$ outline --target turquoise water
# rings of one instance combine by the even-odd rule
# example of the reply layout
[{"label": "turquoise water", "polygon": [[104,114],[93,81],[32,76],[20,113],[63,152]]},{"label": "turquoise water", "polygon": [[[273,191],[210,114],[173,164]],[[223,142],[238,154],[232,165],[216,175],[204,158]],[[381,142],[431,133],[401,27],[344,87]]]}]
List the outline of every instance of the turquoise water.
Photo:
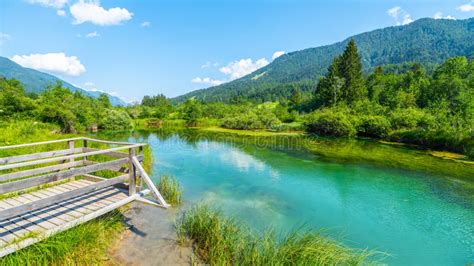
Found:
[{"label": "turquoise water", "polygon": [[185,138],[170,133],[165,137],[154,133],[134,137],[131,140],[150,142],[154,156],[154,179],[163,174],[176,175],[183,187],[186,204],[205,202],[221,208],[227,213],[240,219],[256,230],[262,230],[269,227],[282,231],[300,227],[307,228],[325,229],[326,233],[352,247],[373,249],[390,254],[384,261],[391,265],[463,265],[474,262],[474,203],[462,196],[467,192],[457,193],[463,187],[455,180],[395,169],[356,164],[344,164],[323,160],[305,151],[296,149],[273,149],[206,139]]}]

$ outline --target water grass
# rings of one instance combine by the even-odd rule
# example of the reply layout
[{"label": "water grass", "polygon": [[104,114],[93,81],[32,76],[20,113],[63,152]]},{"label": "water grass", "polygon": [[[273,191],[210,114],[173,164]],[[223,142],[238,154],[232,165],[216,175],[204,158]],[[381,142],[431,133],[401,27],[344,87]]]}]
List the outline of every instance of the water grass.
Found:
[{"label": "water grass", "polygon": [[176,228],[178,236],[178,242],[182,245],[191,243],[199,259],[206,264],[215,265],[351,265],[370,264],[369,259],[374,253],[361,250],[350,249],[327,237],[318,232],[310,231],[293,231],[281,237],[276,237],[273,231],[268,231],[262,235],[251,233],[249,229],[235,220],[224,216],[220,211],[212,209],[205,205],[198,205],[185,212],[176,222]]},{"label": "water grass", "polygon": [[108,247],[114,242],[110,239],[116,239],[119,234],[124,230],[123,215],[118,211],[113,211],[103,216],[60,233],[52,236],[42,241],[4,257],[0,261],[0,265],[92,265],[103,264],[107,259],[106,255]]},{"label": "water grass", "polygon": [[178,181],[174,176],[164,175],[162,176],[161,176],[157,185],[157,187],[160,192],[167,202],[168,203],[175,206],[180,205],[182,201],[182,190],[180,185]]}]

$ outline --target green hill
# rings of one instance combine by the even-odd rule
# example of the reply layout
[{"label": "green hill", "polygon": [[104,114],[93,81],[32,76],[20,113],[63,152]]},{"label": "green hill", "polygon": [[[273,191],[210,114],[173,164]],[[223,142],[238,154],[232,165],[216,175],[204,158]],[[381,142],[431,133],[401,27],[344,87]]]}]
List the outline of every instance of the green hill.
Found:
[{"label": "green hill", "polygon": [[294,87],[299,87],[303,91],[309,91],[314,89],[319,78],[324,75],[333,57],[341,53],[351,38],[355,39],[362,57],[364,68],[366,72],[376,66],[390,64],[400,64],[406,62],[418,62],[428,67],[442,62],[451,57],[458,56],[466,56],[474,59],[474,18],[463,20],[457,20],[433,19],[425,18],[404,26],[389,27],[356,35],[335,44],[288,53],[278,58],[268,65],[248,75],[234,81],[217,86],[191,92],[173,99],[176,102],[181,102],[188,98],[193,97],[207,101],[221,101],[228,102],[236,99],[260,102],[277,100],[282,97],[288,98],[291,94]]},{"label": "green hill", "polygon": [[[44,90],[49,85],[55,84],[58,81],[62,82],[62,85],[72,91],[79,91],[84,94],[95,98],[99,97],[101,93],[96,91],[88,91],[74,86],[52,75],[28,68],[23,67],[16,63],[4,57],[0,57],[0,76],[10,79],[15,79],[21,82],[27,92],[31,92],[38,93]],[[114,106],[121,105],[128,105],[124,101],[117,97],[110,95],[108,95],[111,102]]]}]

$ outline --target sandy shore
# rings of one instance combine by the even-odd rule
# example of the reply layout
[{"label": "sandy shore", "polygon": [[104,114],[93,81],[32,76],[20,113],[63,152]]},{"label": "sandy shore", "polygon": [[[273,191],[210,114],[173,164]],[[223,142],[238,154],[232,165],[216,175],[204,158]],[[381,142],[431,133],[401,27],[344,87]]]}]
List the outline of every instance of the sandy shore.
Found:
[{"label": "sandy shore", "polygon": [[166,210],[141,203],[133,202],[124,214],[129,229],[125,231],[115,245],[109,251],[110,264],[115,265],[191,265],[192,252],[191,248],[178,246],[176,242],[176,234],[174,226],[177,210],[170,209]]}]

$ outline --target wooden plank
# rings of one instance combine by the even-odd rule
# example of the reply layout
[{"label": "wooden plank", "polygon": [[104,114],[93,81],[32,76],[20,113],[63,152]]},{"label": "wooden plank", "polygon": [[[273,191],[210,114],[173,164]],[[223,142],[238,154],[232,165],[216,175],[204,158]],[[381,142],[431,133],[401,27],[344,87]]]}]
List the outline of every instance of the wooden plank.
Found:
[{"label": "wooden plank", "polygon": [[[125,145],[128,145],[133,144],[129,142],[123,142],[113,141],[103,140],[95,139],[86,137],[82,138],[91,142],[107,144]],[[140,146],[146,146],[147,144],[145,143],[132,143]]]},{"label": "wooden plank", "polygon": [[6,181],[14,179],[36,175],[37,175],[54,171],[61,170],[68,168],[80,166],[84,165],[84,161],[76,161],[72,163],[60,164],[32,169],[16,172],[0,175],[0,182]]},{"label": "wooden plank", "polygon": [[71,228],[79,224],[81,224],[91,220],[102,215],[122,206],[134,200],[135,198],[141,196],[138,194],[126,198],[120,201],[94,212],[64,224],[46,232],[43,234],[35,238],[29,238],[24,240],[19,243],[5,247],[0,250],[0,257],[2,257],[16,251],[17,250],[23,248],[40,241],[50,236],[66,230]]},{"label": "wooden plank", "polygon": [[[109,152],[102,154],[105,155],[118,158],[127,158],[128,156],[128,154],[127,153],[115,151],[116,152]],[[83,152],[85,153],[87,152],[100,151],[100,149],[92,148],[85,148],[87,147],[83,148]],[[123,148],[126,149],[126,148],[127,147]]]},{"label": "wooden plank", "polygon": [[55,173],[51,173],[35,177],[30,178],[7,183],[0,184],[0,194],[16,191],[54,181],[58,181],[63,179],[93,172],[106,169],[113,167],[122,165],[128,162],[128,158],[123,158],[112,161],[76,168]]},{"label": "wooden plank", "polygon": [[115,184],[123,182],[127,179],[128,175],[125,175],[95,183],[90,185],[53,196],[48,198],[40,199],[36,201],[26,202],[22,205],[0,211],[0,220],[2,220],[15,216],[19,215],[23,213],[48,206],[53,204],[58,203],[64,200],[72,198],[92,192],[96,191],[103,188],[111,186]]},{"label": "wooden plank", "polygon": [[37,160],[52,157],[66,155],[83,152],[81,148],[72,149],[68,148],[69,149],[50,151],[37,153],[21,155],[12,156],[8,157],[0,158],[0,165],[15,163],[33,160]]},{"label": "wooden plank", "polygon": [[160,193],[146,172],[136,157],[132,157],[132,161],[137,170],[140,172],[141,178],[143,178],[145,182],[151,191],[152,193],[158,201],[165,208],[171,207],[170,206],[165,200]]},{"label": "wooden plank", "polygon": [[0,146],[0,150],[12,149],[19,148],[34,146],[50,144],[65,142],[69,141],[70,140],[81,140],[85,138],[81,137],[78,137],[76,138],[72,138],[55,140],[39,142],[30,143],[14,145],[6,146]]},{"label": "wooden plank", "polygon": [[[61,161],[84,157],[86,156],[99,155],[110,152],[122,150],[124,149],[124,147],[120,147],[116,148],[111,148],[103,150],[96,151],[84,153],[75,154],[71,155],[57,157],[25,162],[11,164],[5,165],[0,165],[0,170],[4,170],[29,166],[47,163]],[[126,148],[135,148],[140,146],[135,144],[136,145],[130,145]]]}]

